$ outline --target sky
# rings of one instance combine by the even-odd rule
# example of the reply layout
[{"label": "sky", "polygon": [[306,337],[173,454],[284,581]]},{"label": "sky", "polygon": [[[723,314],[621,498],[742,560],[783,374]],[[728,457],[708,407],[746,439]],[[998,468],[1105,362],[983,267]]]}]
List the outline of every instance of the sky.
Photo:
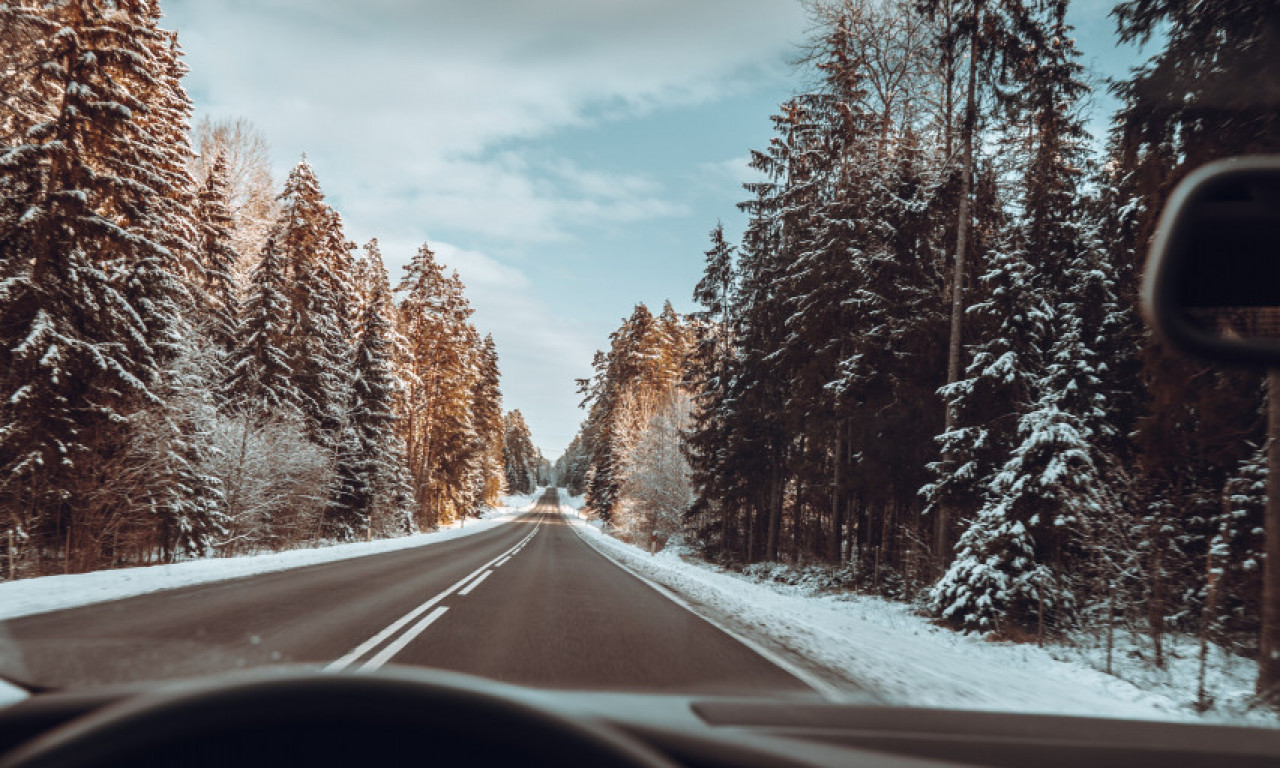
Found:
[{"label": "sky", "polygon": [[[392,280],[424,241],[464,279],[480,333],[492,333],[499,352],[505,408],[522,411],[543,454],[554,460],[573,437],[583,416],[574,380],[588,376],[593,353],[640,301],[657,312],[665,299],[688,312],[711,229],[719,219],[734,238],[745,223],[734,205],[744,198],[748,152],[768,144],[770,114],[804,82],[792,63],[810,25],[797,0],[165,0],[165,25],[178,31],[190,71],[184,83],[195,104],[197,120],[247,118],[267,137],[279,182],[304,152],[355,243],[378,237]],[[1123,76],[1137,53],[1116,43],[1107,0],[1077,0],[1070,14],[1084,58],[1098,76]],[[1094,130],[1100,133],[1115,102],[1100,96],[1094,104]]]}]

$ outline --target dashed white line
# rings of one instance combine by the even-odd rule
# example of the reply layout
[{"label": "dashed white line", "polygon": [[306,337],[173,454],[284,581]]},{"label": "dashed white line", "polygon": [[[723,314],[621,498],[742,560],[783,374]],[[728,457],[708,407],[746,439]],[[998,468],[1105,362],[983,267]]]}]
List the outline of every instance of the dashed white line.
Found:
[{"label": "dashed white line", "polygon": [[458,592],[459,597],[468,595],[482,582],[492,573],[492,570],[487,570],[478,577],[473,580],[464,588]]},{"label": "dashed white line", "polygon": [[431,624],[449,609],[445,606],[439,606],[433,611],[377,654],[362,666],[362,671],[369,671],[376,670],[402,650],[405,646],[420,634]]},{"label": "dashed white line", "polygon": [[[324,670],[335,672],[345,669],[399,631],[408,624],[452,594],[469,585],[461,594],[468,594],[473,587],[486,577],[491,568],[510,559],[516,552],[536,534],[542,522],[538,522],[532,531],[515,545],[407,613],[345,655],[326,666]],[[375,669],[383,664],[402,649],[448,609],[442,605],[416,624],[367,662],[361,669]]]}]

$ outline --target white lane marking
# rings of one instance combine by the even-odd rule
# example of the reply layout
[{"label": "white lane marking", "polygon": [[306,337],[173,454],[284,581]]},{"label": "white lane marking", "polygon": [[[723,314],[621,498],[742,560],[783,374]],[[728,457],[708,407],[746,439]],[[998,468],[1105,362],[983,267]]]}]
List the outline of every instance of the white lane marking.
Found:
[{"label": "white lane marking", "polygon": [[827,700],[836,703],[844,703],[864,700],[856,694],[846,691],[731,628],[718,620],[694,608],[690,603],[667,587],[639,573],[615,557],[604,548],[596,546],[569,520],[569,525],[585,544],[617,566],[675,603],[713,626],[810,687]]},{"label": "white lane marking", "polygon": [[504,557],[493,565],[493,568],[497,568],[501,566],[511,559],[511,555],[507,555],[509,556]]},{"label": "white lane marking", "polygon": [[472,581],[464,588],[458,592],[459,597],[468,595],[494,571],[488,570]]},{"label": "white lane marking", "polygon": [[407,613],[367,640],[346,654],[325,667],[325,671],[336,672],[346,668],[412,621],[489,568],[497,561],[510,556],[514,550],[530,539],[536,532],[542,521],[538,522],[532,532],[511,548],[505,551],[452,585]]},{"label": "white lane marking", "polygon": [[445,606],[439,606],[433,611],[368,661],[361,667],[362,671],[371,671],[377,669],[397,654],[410,642],[420,634],[431,624],[449,609]]}]

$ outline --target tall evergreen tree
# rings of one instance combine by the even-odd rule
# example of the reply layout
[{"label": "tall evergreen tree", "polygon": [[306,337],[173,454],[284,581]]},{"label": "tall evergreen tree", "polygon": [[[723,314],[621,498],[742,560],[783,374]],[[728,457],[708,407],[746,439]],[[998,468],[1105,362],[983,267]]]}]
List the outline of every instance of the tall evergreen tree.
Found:
[{"label": "tall evergreen tree", "polygon": [[182,180],[169,173],[167,135],[186,126],[172,124],[169,109],[182,109],[163,88],[164,35],[154,28],[150,4],[120,6],[93,0],[77,0],[55,6],[9,5],[0,10],[0,27],[26,29],[42,41],[34,46],[27,95],[44,100],[22,141],[6,146],[0,154],[0,182],[7,211],[23,210],[20,218],[1,214],[3,257],[0,261],[0,423],[0,490],[19,536],[25,538],[42,525],[67,523],[77,504],[74,476],[117,439],[129,415],[155,399],[154,387],[180,342],[166,292],[175,291],[176,244],[159,233],[180,231],[185,213],[180,203],[189,190],[173,187]]},{"label": "tall evergreen tree", "polygon": [[289,311],[285,290],[286,276],[274,239],[269,238],[254,273],[247,302],[237,330],[234,349],[230,358],[228,379],[225,385],[225,400],[230,408],[244,411],[251,419],[260,420],[273,415],[300,413],[301,396],[293,384],[291,364],[286,348]]},{"label": "tall evergreen tree", "polygon": [[432,527],[455,513],[466,513],[474,487],[473,462],[477,461],[479,444],[472,406],[473,385],[478,375],[477,354],[479,339],[468,321],[472,311],[456,273],[448,277],[428,246],[423,245],[410,263],[396,290],[405,294],[399,306],[400,331],[405,341],[402,375],[406,383],[403,424],[409,466],[413,481],[419,522],[422,527]]},{"label": "tall evergreen tree", "polygon": [[233,348],[240,307],[239,294],[234,275],[240,257],[233,244],[234,223],[229,207],[226,155],[220,151],[210,167],[198,198],[197,219],[199,226],[199,250],[203,275],[202,294],[204,301],[203,332],[218,349],[228,352]]},{"label": "tall evergreen tree", "polygon": [[390,285],[375,241],[366,246],[365,265],[371,279],[370,293],[361,310],[353,364],[352,391],[336,472],[338,476],[334,513],[326,521],[331,537],[347,539],[368,532],[379,504],[390,507],[388,517],[394,518],[408,507],[408,486],[402,448],[395,426],[394,401],[398,392],[394,371]]},{"label": "tall evergreen tree", "polygon": [[533,491],[537,482],[537,463],[538,455],[528,426],[519,410],[513,410],[504,416],[504,469],[507,487],[510,492],[527,494]]},{"label": "tall evergreen tree", "polygon": [[[682,444],[690,467],[692,483],[699,490],[688,514],[702,521],[701,532],[709,551],[723,557],[737,551],[738,525],[725,509],[720,456],[724,440],[723,405],[725,401],[734,354],[733,337],[737,283],[734,261],[735,249],[726,241],[722,224],[718,223],[710,233],[711,247],[706,253],[703,276],[695,287],[693,298],[703,309],[693,314],[695,338],[686,383],[694,397],[690,429]],[[565,455],[567,463],[561,471],[565,474],[567,487],[572,490],[579,481],[575,462],[581,449],[580,436],[575,436]]]},{"label": "tall evergreen tree", "polygon": [[492,506],[496,506],[504,489],[504,442],[505,436],[500,385],[500,375],[496,345],[491,335],[486,335],[479,351],[478,373],[473,399],[477,432],[481,443],[480,452],[482,486],[480,492],[483,503]]},{"label": "tall evergreen tree", "polygon": [[[1158,53],[1112,89],[1124,102],[1113,123],[1112,145],[1121,210],[1136,210],[1126,242],[1116,242],[1112,250],[1119,256],[1142,259],[1158,215],[1174,186],[1196,167],[1220,157],[1280,150],[1280,33],[1275,2],[1247,4],[1207,2],[1186,5],[1156,0],[1119,2],[1114,12],[1122,42],[1160,40]],[[1170,610],[1168,595],[1180,587],[1169,563],[1184,557],[1200,558],[1209,546],[1206,520],[1211,518],[1229,469],[1248,456],[1247,441],[1256,427],[1258,384],[1253,373],[1208,373],[1147,339],[1141,355],[1147,402],[1135,426],[1136,461],[1143,471],[1149,509],[1163,511],[1147,515],[1149,619],[1157,641]],[[1267,538],[1259,649],[1258,694],[1280,702],[1280,493],[1272,492],[1264,526]],[[1280,381],[1272,376],[1270,411],[1280,412]],[[1269,411],[1270,441],[1280,437],[1280,418]],[[1272,463],[1268,476],[1274,485],[1280,464]],[[1131,276],[1137,274],[1137,264],[1123,264]],[[1271,453],[1271,462],[1280,462],[1280,452]]]},{"label": "tall evergreen tree", "polygon": [[349,391],[349,364],[352,338],[347,313],[351,310],[349,284],[350,256],[338,216],[325,201],[314,173],[304,157],[292,170],[280,197],[281,213],[271,236],[279,255],[286,280],[283,291],[289,307],[284,349],[290,360],[291,380],[300,397],[299,405],[306,418],[313,441],[335,452],[343,429],[344,412]]}]

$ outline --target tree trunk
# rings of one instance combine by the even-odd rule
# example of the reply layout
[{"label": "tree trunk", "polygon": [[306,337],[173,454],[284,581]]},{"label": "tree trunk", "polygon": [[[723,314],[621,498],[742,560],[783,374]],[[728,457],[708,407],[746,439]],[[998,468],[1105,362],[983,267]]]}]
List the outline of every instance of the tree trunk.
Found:
[{"label": "tree trunk", "polygon": [[768,516],[764,561],[773,561],[777,560],[778,543],[784,494],[783,487],[785,480],[781,467],[781,459],[779,458],[772,469],[768,505]]},{"label": "tree trunk", "polygon": [[[961,196],[959,201],[951,301],[950,333],[948,351],[947,384],[955,384],[961,373],[962,333],[964,309],[964,292],[967,275],[967,256],[969,232],[971,222],[970,199],[973,180],[973,151],[976,126],[976,78],[977,38],[975,33],[970,40],[969,60],[965,115],[962,127],[963,135]],[[940,574],[945,567],[951,548],[950,534],[952,514],[949,504],[944,501],[935,511],[935,528],[936,572]],[[955,414],[949,403],[945,408],[944,432],[954,427]]]},{"label": "tree trunk", "polygon": [[836,446],[834,453],[831,500],[832,506],[829,539],[827,543],[828,559],[835,563],[839,563],[842,546],[841,538],[843,525],[841,498],[841,467],[843,463],[845,446],[844,442],[845,424],[842,419],[837,429]]},{"label": "tree trunk", "polygon": [[1206,559],[1206,598],[1202,610],[1198,659],[1197,690],[1195,707],[1198,712],[1205,712],[1213,705],[1207,691],[1206,680],[1210,634],[1216,619],[1219,579],[1219,570],[1216,566],[1214,555],[1215,543],[1212,539]]},{"label": "tree trunk", "polygon": [[1264,522],[1265,542],[1265,554],[1262,589],[1261,624],[1259,642],[1259,670],[1256,689],[1259,696],[1273,703],[1280,703],[1280,450],[1276,447],[1280,438],[1280,370],[1271,370],[1268,375],[1268,406],[1267,497]]},{"label": "tree trunk", "polygon": [[[941,121],[943,128],[943,140],[945,156],[949,162],[953,152],[954,86],[954,80],[956,71],[954,47],[948,45],[943,49],[941,66],[943,82],[942,109]],[[952,16],[952,3],[948,2],[942,6],[944,17],[943,27],[949,32],[954,28],[954,22]]]},{"label": "tree trunk", "polygon": [[1160,670],[1166,668],[1163,649],[1163,638],[1165,626],[1165,609],[1164,604],[1165,582],[1163,555],[1165,546],[1164,534],[1158,534],[1154,546],[1150,577],[1151,588],[1148,603],[1148,620],[1153,646],[1153,665]]},{"label": "tree trunk", "polygon": [[1109,675],[1113,673],[1113,663],[1116,597],[1116,585],[1114,580],[1110,580],[1108,587],[1107,620],[1106,641],[1106,673]]}]

